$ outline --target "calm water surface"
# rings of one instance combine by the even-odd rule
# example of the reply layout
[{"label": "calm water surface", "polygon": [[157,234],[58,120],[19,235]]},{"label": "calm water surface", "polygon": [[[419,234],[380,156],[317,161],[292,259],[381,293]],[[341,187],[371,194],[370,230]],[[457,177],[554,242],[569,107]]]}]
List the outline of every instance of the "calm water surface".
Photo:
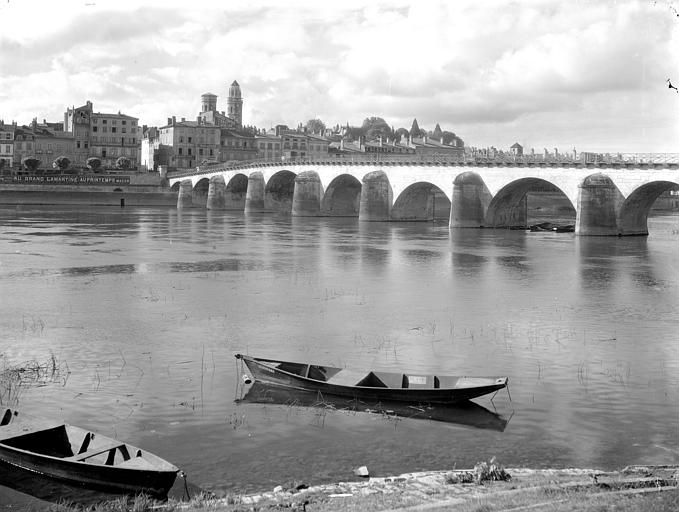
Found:
[{"label": "calm water surface", "polygon": [[[55,416],[150,449],[185,470],[191,482],[214,491],[259,491],[293,480],[314,484],[352,478],[352,468],[365,464],[376,475],[470,466],[494,456],[505,466],[618,468],[631,464],[679,462],[679,214],[651,218],[649,238],[579,238],[571,234],[478,230],[449,230],[445,225],[361,223],[354,219],[305,219],[172,209],[0,208],[0,329],[0,365],[56,356],[63,368],[61,381],[25,390],[19,399],[22,410]],[[408,369],[442,374],[509,375],[511,390],[475,402],[511,420],[503,431],[453,423],[287,405],[233,402],[241,395],[234,353],[390,370]]]}]

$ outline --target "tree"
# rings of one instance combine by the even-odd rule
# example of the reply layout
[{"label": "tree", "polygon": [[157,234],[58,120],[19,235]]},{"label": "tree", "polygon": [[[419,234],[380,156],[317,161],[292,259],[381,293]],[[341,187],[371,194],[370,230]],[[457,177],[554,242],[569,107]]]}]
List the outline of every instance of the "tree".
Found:
[{"label": "tree", "polygon": [[386,122],[385,120],[379,117],[371,117],[365,119],[361,128],[366,140],[374,140],[380,137],[385,140],[393,137],[392,129]]},{"label": "tree", "polygon": [[100,159],[96,157],[91,157],[87,159],[86,164],[87,166],[90,170],[91,171],[96,173],[101,166],[101,162],[102,163]]},{"label": "tree", "polygon": [[432,137],[436,139],[440,139],[442,137],[443,133],[439,124],[437,123],[435,128],[433,132],[431,134]]},{"label": "tree", "polygon": [[421,137],[425,132],[419,128],[419,126],[417,122],[417,119],[415,118],[412,124],[410,132],[409,132],[412,137]]},{"label": "tree", "polygon": [[395,140],[397,141],[402,138],[403,138],[406,142],[409,136],[409,131],[404,128],[400,128],[395,131],[394,136]]},{"label": "tree", "polygon": [[312,134],[317,133],[321,134],[325,131],[326,126],[321,120],[316,118],[317,119],[311,119],[307,121],[306,125],[306,129],[307,133],[311,133]]},{"label": "tree", "polygon": [[444,144],[449,144],[457,138],[455,134],[455,133],[448,131],[443,131],[441,135]]},{"label": "tree", "polygon": [[26,157],[22,159],[21,163],[24,168],[28,171],[34,173],[37,169],[40,166],[41,162],[40,160],[33,157]]},{"label": "tree", "polygon": [[117,169],[126,170],[130,168],[131,166],[131,162],[129,158],[122,156],[116,160],[116,167]]},{"label": "tree", "polygon": [[64,156],[59,156],[53,161],[52,168],[57,169],[62,172],[69,168],[70,164],[70,160],[66,157]]}]

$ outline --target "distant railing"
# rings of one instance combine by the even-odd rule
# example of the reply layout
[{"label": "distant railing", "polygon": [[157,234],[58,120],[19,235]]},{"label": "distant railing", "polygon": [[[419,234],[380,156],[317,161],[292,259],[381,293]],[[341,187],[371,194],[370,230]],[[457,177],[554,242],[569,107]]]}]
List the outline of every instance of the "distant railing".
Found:
[{"label": "distant railing", "polygon": [[483,165],[514,165],[521,166],[544,165],[571,165],[575,166],[592,165],[598,166],[607,165],[628,165],[632,166],[651,165],[679,165],[679,153],[581,153],[576,156],[569,154],[535,154],[527,155],[497,154],[490,156],[480,153],[459,155],[444,154],[404,155],[373,154],[365,155],[341,155],[325,157],[300,157],[289,159],[274,158],[222,163],[205,164],[194,169],[168,171],[168,178],[172,179],[224,171],[249,169],[268,166],[293,165],[360,165],[371,164],[394,165],[444,165],[470,166]]}]

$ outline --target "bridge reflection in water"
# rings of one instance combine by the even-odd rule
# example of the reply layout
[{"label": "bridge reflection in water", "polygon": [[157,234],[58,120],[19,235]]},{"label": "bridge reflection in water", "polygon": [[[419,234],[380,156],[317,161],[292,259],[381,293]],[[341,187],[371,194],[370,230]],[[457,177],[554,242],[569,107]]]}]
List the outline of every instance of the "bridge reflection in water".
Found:
[{"label": "bridge reflection in water", "polygon": [[453,405],[407,404],[402,402],[384,401],[370,403],[353,399],[338,397],[267,384],[255,381],[243,396],[235,401],[239,404],[272,404],[290,407],[307,407],[311,413],[321,416],[324,420],[328,413],[354,414],[358,413],[375,415],[386,420],[405,419],[427,420],[455,424],[461,426],[503,432],[511,418],[507,418],[472,401],[461,402]]}]

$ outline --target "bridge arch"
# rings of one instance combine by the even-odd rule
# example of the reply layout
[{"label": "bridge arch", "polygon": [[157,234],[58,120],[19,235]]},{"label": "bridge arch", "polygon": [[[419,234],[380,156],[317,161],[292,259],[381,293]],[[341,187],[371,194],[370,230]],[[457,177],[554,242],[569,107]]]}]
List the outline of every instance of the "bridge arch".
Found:
[{"label": "bridge arch", "polygon": [[341,174],[333,179],[327,187],[323,196],[321,206],[321,214],[326,216],[349,217],[359,217],[359,212],[362,186],[360,181],[355,177],[349,174]]},{"label": "bridge arch", "polygon": [[404,189],[393,204],[391,212],[391,219],[397,221],[433,221],[437,219],[449,219],[451,210],[451,202],[443,191],[437,186],[428,182],[417,182]]},{"label": "bridge arch", "polygon": [[[564,191],[550,181],[535,177],[525,177],[513,181],[501,188],[489,202],[485,217],[485,225],[492,227],[515,228],[526,228],[529,220],[529,206],[528,195],[529,191],[542,190],[557,194],[560,201],[565,205],[569,216],[575,216],[575,207]],[[548,219],[539,217],[540,213],[531,211],[532,220],[537,222]]]},{"label": "bridge arch", "polygon": [[266,185],[264,193],[264,208],[269,211],[290,214],[292,210],[292,206],[294,195],[296,174],[288,170],[281,170],[270,177]]},{"label": "bridge arch", "polygon": [[653,204],[663,192],[676,188],[679,183],[667,181],[655,181],[650,183],[644,184],[632,191],[622,203],[617,217],[618,231],[620,235],[648,235],[648,216]]}]

